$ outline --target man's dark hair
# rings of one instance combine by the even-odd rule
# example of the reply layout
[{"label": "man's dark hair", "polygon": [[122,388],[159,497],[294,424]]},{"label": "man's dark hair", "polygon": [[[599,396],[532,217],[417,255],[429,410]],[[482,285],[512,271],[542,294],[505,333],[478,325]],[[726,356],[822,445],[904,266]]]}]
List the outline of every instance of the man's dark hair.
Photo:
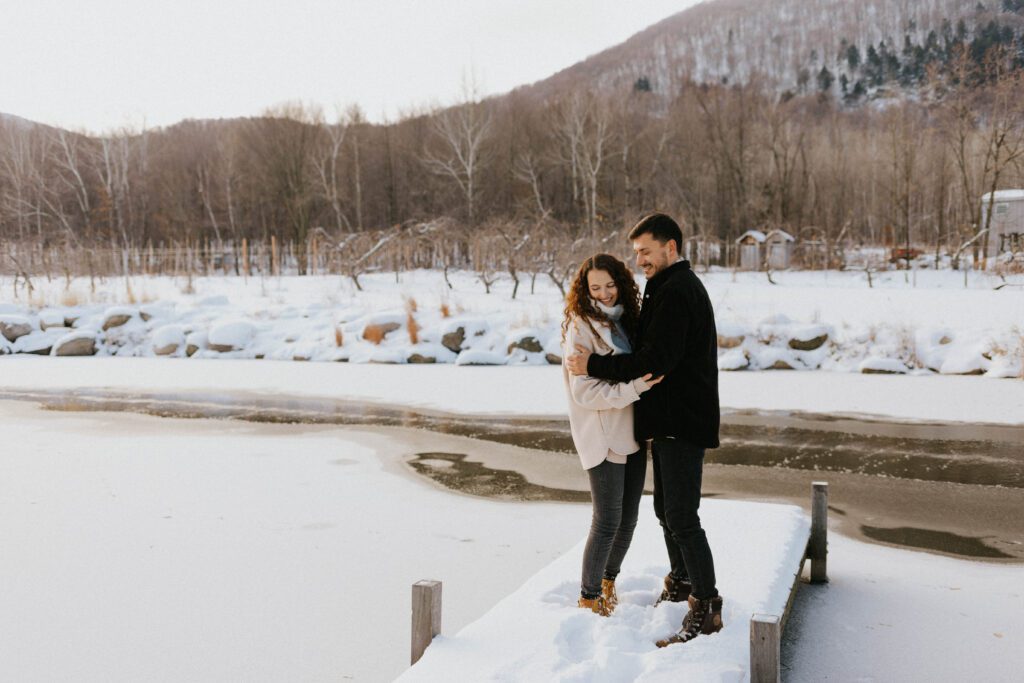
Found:
[{"label": "man's dark hair", "polygon": [[661,213],[650,213],[641,217],[630,231],[628,237],[632,241],[645,234],[649,234],[664,246],[669,240],[675,240],[677,253],[682,253],[682,232],[679,225],[668,215]]}]

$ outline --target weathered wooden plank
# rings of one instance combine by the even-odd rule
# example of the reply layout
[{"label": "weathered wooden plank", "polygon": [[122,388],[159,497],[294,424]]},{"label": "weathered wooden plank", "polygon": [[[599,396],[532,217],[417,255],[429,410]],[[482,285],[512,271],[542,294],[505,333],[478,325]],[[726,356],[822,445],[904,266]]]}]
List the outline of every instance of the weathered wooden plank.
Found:
[{"label": "weathered wooden plank", "polygon": [[421,580],[412,585],[412,619],[411,642],[411,664],[415,664],[421,657],[434,638],[441,630],[442,590],[442,582],[434,580]]},{"label": "weathered wooden plank", "polygon": [[812,521],[808,555],[811,560],[811,583],[827,582],[827,530],[828,500],[828,482],[812,482]]},{"label": "weathered wooden plank", "polygon": [[781,619],[776,615],[755,614],[751,619],[750,626],[750,682],[755,683],[778,683],[780,679],[780,668]]}]

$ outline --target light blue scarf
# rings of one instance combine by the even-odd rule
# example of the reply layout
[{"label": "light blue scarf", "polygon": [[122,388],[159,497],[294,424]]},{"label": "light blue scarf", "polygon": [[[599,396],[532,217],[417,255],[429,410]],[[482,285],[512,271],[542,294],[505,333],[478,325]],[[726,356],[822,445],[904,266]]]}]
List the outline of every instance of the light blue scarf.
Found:
[{"label": "light blue scarf", "polygon": [[621,317],[624,311],[623,305],[619,304],[609,307],[600,302],[595,299],[594,302],[597,308],[607,316],[612,321],[612,325],[610,326],[611,338],[614,348],[613,353],[626,354],[631,353],[631,346],[628,337],[621,323]]}]

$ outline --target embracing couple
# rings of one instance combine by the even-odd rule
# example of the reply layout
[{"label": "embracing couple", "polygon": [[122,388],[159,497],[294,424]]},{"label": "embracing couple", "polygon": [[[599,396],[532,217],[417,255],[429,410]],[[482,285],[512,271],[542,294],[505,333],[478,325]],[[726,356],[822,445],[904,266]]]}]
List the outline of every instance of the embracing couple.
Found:
[{"label": "embracing couple", "polygon": [[705,289],[687,261],[680,259],[681,229],[671,217],[658,213],[643,216],[629,234],[637,265],[648,279],[642,300],[636,282],[626,265],[611,255],[600,254],[584,260],[568,292],[563,324],[564,372],[572,437],[590,482],[594,513],[583,559],[580,606],[607,617],[618,603],[614,584],[633,536],[646,475],[646,444],[650,440],[654,474],[654,508],[662,528],[670,566],[659,601],[689,602],[689,609],[678,632],[656,643],[661,647],[713,633],[722,629],[722,600],[717,591],[712,554],[698,514],[705,448],[717,448],[720,417],[717,382],[717,338],[712,305]]}]

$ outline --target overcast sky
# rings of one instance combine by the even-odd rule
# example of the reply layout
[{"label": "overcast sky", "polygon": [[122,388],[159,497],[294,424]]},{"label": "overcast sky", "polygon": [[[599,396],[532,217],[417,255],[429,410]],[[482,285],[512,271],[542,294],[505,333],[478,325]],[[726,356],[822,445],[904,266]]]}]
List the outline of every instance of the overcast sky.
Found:
[{"label": "overcast sky", "polygon": [[394,117],[413,108],[450,103],[458,96],[463,73],[475,72],[484,94],[496,94],[549,76],[693,4],[696,0],[353,0],[181,0],[162,2],[147,0],[0,0],[0,111],[51,124],[97,132],[123,126],[164,126],[186,118],[209,118],[254,115],[269,106],[295,100],[319,104],[331,118],[337,106],[358,103],[372,120]]}]

